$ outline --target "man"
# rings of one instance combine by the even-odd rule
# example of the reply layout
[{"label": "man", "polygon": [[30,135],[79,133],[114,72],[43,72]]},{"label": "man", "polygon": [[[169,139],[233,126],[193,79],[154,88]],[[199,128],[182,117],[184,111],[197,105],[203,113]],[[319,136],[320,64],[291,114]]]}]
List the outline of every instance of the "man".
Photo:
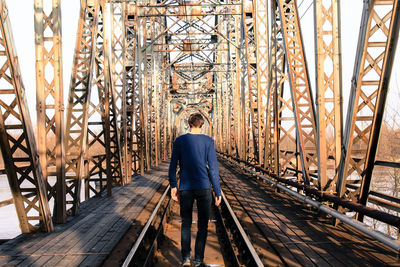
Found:
[{"label": "man", "polygon": [[[194,266],[203,266],[204,252],[207,235],[211,204],[211,195],[210,180],[215,194],[215,205],[218,206],[221,201],[221,191],[219,181],[219,171],[214,144],[214,140],[208,136],[201,134],[201,128],[205,122],[200,112],[189,116],[188,122],[190,129],[190,133],[179,136],[174,143],[169,169],[169,181],[171,188],[171,198],[176,201],[180,201],[180,213],[182,221],[181,232],[181,242],[182,266],[190,266],[191,236],[192,212],[194,200],[197,202],[198,216],[198,231],[196,236]],[[176,172],[178,161],[180,168],[180,175],[179,196],[178,194]]]}]

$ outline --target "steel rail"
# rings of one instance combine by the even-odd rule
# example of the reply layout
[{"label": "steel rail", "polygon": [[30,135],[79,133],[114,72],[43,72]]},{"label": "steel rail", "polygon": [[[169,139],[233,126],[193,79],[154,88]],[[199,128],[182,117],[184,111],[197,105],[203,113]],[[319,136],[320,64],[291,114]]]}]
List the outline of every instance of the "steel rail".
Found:
[{"label": "steel rail", "polygon": [[400,253],[400,240],[397,240],[385,234],[375,230],[370,227],[364,223],[360,222],[337,211],[317,201],[313,200],[308,196],[302,195],[292,190],[276,181],[258,173],[246,167],[241,165],[233,160],[226,158],[224,158],[228,161],[242,169],[258,177],[263,180],[268,182],[274,186],[302,201],[336,218],[375,239],[394,249]]},{"label": "steel rail", "polygon": [[[235,232],[239,233],[240,244],[242,244],[241,249],[241,255],[245,249],[246,253],[245,252],[246,257],[250,257],[249,261],[253,262],[257,266],[264,266],[262,262],[248,237],[245,231],[237,218],[228,202],[228,201],[223,192],[222,193],[222,204],[220,211],[217,207],[215,210],[220,217],[219,224],[225,233],[225,238],[229,238],[226,240],[232,244],[233,242],[229,237],[228,233],[225,226],[222,214],[222,207],[226,208],[224,212],[229,214],[229,219],[233,222],[232,224],[235,229]],[[162,224],[165,219],[167,209],[160,215],[158,214],[161,207],[165,199],[170,191],[170,186],[168,186],[159,201],[141,232],[124,261],[122,265],[124,267],[130,266],[131,261],[133,260],[140,248],[145,238],[147,233],[157,216],[161,216],[161,220],[154,239],[151,243],[148,253],[144,262],[144,266],[148,266],[149,261],[152,253],[155,247],[155,243],[159,236],[162,230]],[[234,258],[238,259],[238,255],[234,251],[231,244],[231,253]],[[239,261],[237,265],[240,266]],[[169,204],[168,202],[167,208]]]},{"label": "steel rail", "polygon": [[237,229],[240,234],[240,236],[247,248],[256,266],[264,266],[255,249],[252,244],[247,235],[236,216],[227,199],[224,194],[221,190],[221,192],[223,203],[227,209]]},{"label": "steel rail", "polygon": [[144,227],[135,243],[131,249],[123,264],[122,263],[122,267],[128,267],[133,257],[137,251],[147,232],[155,217],[156,217],[159,210],[162,204],[170,189],[170,188],[169,184],[166,189],[155,208],[152,213],[145,226]]}]

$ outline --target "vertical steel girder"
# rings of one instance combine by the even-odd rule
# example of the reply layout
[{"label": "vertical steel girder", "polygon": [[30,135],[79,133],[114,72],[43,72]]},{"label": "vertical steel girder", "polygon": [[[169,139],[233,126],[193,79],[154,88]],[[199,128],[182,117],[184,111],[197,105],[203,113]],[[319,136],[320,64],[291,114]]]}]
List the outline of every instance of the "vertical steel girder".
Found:
[{"label": "vertical steel girder", "polygon": [[[214,109],[214,118],[215,123],[214,123],[216,131],[215,130],[216,142],[216,147],[219,151],[223,151],[224,143],[224,118],[223,109],[224,105],[223,94],[223,86],[222,88],[223,80],[223,72],[218,72],[214,74],[214,79],[213,83],[216,91]],[[220,65],[223,63],[224,59],[223,51],[217,49],[214,53],[214,59],[216,64]],[[216,21],[219,25],[216,25],[219,32],[223,33],[223,24],[217,22],[221,22],[219,17],[217,17]]]},{"label": "vertical steel girder", "polygon": [[304,183],[309,184],[318,185],[314,178],[317,171],[318,164],[317,159],[317,150],[316,130],[313,101],[304,51],[304,49],[296,3],[296,0],[279,0],[279,6],[283,29],[286,55],[288,60],[288,71],[291,87],[296,126],[296,133],[300,159],[302,168],[302,172]]},{"label": "vertical steel girder", "polygon": [[[245,159],[244,150],[245,152],[244,126],[243,121],[244,123],[243,113],[244,115],[244,108],[242,108],[241,93],[241,85],[240,56],[240,52],[238,48],[240,43],[240,19],[234,16],[230,16],[230,21],[232,25],[229,25],[229,37],[232,38],[232,42],[230,42],[228,47],[229,51],[229,62],[232,67],[232,89],[231,122],[231,126],[233,126],[234,131],[231,131],[231,145],[233,145],[232,149],[239,158]],[[236,7],[236,11],[238,11],[239,7]]]},{"label": "vertical steel girder", "polygon": [[[161,89],[160,76],[161,70],[161,58],[160,53],[154,53],[154,46],[151,46],[152,53],[151,67],[150,71],[151,79],[151,86],[149,86],[149,115],[150,137],[151,159],[151,168],[158,166],[159,162],[160,150],[159,146],[160,136],[159,130],[160,118],[159,120],[160,114],[160,102],[159,104]],[[158,35],[159,31],[159,24],[156,23],[157,17],[151,23],[151,39],[153,40]]]},{"label": "vertical steel girder", "polygon": [[[108,188],[112,185],[107,172],[109,166],[105,167],[107,159],[106,147],[106,143],[109,143],[109,137],[106,133],[106,129],[110,126],[106,116],[105,87],[106,73],[104,53],[105,52],[104,45],[104,18],[105,14],[104,6],[99,2],[100,7],[98,12],[97,31],[92,49],[95,50],[94,55],[94,65],[90,66],[93,73],[90,94],[87,101],[89,102],[87,118],[88,123],[87,128],[87,136],[84,142],[87,147],[84,156],[85,168],[84,173],[86,200],[92,196],[100,196]],[[97,88],[97,91],[92,89]]]},{"label": "vertical steel girder", "polygon": [[160,68],[161,66],[161,58],[159,53],[154,52],[154,48],[153,41],[159,32],[159,24],[156,23],[159,18],[147,18],[142,26],[143,26],[144,44],[146,47],[142,52],[144,55],[144,99],[144,112],[145,134],[145,141],[147,169],[150,169],[158,166],[159,158],[159,104],[160,84],[159,76],[161,72]]},{"label": "vertical steel girder", "polygon": [[[149,67],[147,61],[146,51],[143,51],[147,43],[146,40],[146,18],[139,18],[135,21],[137,21],[137,49],[136,54],[138,65],[138,89],[137,87],[140,113],[140,118],[139,122],[140,126],[140,134],[141,138],[140,143],[141,148],[140,150],[142,155],[141,158],[141,172],[149,169],[150,159],[150,154],[148,140],[148,111],[148,107],[147,86],[148,79],[146,79],[146,72]],[[139,13],[142,10],[138,10]]]},{"label": "vertical steel girder", "polygon": [[135,61],[136,41],[136,30],[135,26],[136,22],[136,5],[131,1],[126,3],[124,20],[125,30],[125,41],[124,45],[125,49],[125,57],[124,66],[125,76],[126,100],[126,139],[126,168],[125,175],[130,182],[132,175],[137,175],[139,171],[139,159],[140,155],[137,141],[139,137],[135,133],[135,123],[137,118],[139,118],[135,109],[135,105],[139,100],[135,96],[135,86],[137,86],[135,82],[135,71],[137,70]]},{"label": "vertical steel girder", "polygon": [[122,155],[123,149],[120,140],[120,128],[118,124],[118,105],[116,99],[116,92],[112,78],[112,72],[111,67],[112,61],[109,52],[109,47],[110,49],[108,38],[110,30],[108,26],[111,19],[109,17],[109,6],[107,5],[105,0],[101,0],[101,4],[103,12],[103,21],[102,25],[103,31],[103,37],[100,32],[97,38],[98,42],[103,42],[97,44],[98,49],[96,52],[96,60],[95,70],[97,73],[97,81],[99,92],[99,100],[102,101],[102,97],[104,97],[104,102],[105,116],[103,120],[105,122],[104,127],[106,138],[106,142],[105,147],[106,153],[107,179],[109,180],[107,188],[108,195],[111,196],[111,185],[125,185],[130,181],[124,172],[124,156]]},{"label": "vertical steel girder", "polygon": [[[400,15],[400,0],[394,0],[390,1],[376,0],[374,1],[364,1],[364,5],[354,71],[349,102],[349,107],[347,115],[337,189],[339,196],[365,205],[367,202],[379,136],[388,89],[390,76],[394,58],[396,45],[398,40]],[[357,186],[356,190],[351,190],[345,186],[349,184]]]},{"label": "vertical steel girder", "polygon": [[235,27],[231,24],[233,24],[235,19],[233,16],[229,16],[226,20],[226,29],[228,38],[233,40],[227,44],[227,61],[228,67],[226,75],[227,88],[228,92],[228,118],[228,135],[226,140],[227,142],[227,148],[226,153],[239,157],[238,153],[237,134],[237,128],[238,128],[236,124],[238,119],[238,113],[234,111],[236,107],[235,104],[238,98],[235,80],[236,74],[236,60],[232,55],[235,50],[233,43],[235,43],[234,39],[235,35]]},{"label": "vertical steel girder", "polygon": [[45,183],[42,172],[37,148],[29,113],[25,95],[25,90],[22,83],[18,60],[15,50],[7,8],[4,0],[0,0],[0,17],[1,21],[0,26],[0,55],[3,66],[1,68],[0,80],[2,85],[0,89],[1,99],[0,104],[1,108],[0,123],[0,144],[1,150],[6,167],[6,171],[10,187],[22,232],[27,233],[36,229],[35,224],[39,221],[42,229],[48,232],[53,230],[53,225],[51,217]]},{"label": "vertical steel girder", "polygon": [[67,186],[66,192],[67,196],[67,205],[72,205],[71,210],[73,214],[77,214],[79,206],[82,176],[83,161],[87,146],[88,120],[88,115],[91,91],[93,79],[93,66],[95,58],[95,44],[96,40],[98,15],[100,7],[97,0],[91,1],[81,0],[80,18],[78,25],[78,29],[73,66],[69,95],[69,100],[67,109],[66,132],[66,173],[65,177]]},{"label": "vertical steel girder", "polygon": [[[167,97],[168,85],[168,80],[169,76],[166,71],[162,76],[162,89],[161,93],[160,112],[160,154],[161,160],[167,160],[169,157],[169,152],[168,148],[169,146],[168,138],[169,132],[170,126],[169,128],[170,123],[168,113],[169,112],[168,107],[169,106]],[[162,57],[162,64],[161,68],[164,69],[167,63],[167,57],[166,53],[161,55]],[[165,48],[165,44],[162,46]]]},{"label": "vertical steel girder", "polygon": [[[80,200],[80,190],[82,179],[85,178],[86,196],[90,197],[92,193],[98,196],[106,189],[110,197],[112,185],[123,185],[123,180],[117,122],[116,109],[112,84],[110,79],[111,75],[107,37],[107,7],[104,0],[97,1],[82,1],[74,63],[76,67],[73,69],[68,107],[67,122],[67,168],[70,172],[66,174],[66,181],[69,182],[67,189],[71,199],[66,203],[72,205],[71,210],[74,215],[78,212]],[[92,88],[97,87],[97,92]],[[85,168],[82,167],[85,162]]]},{"label": "vertical steel girder", "polygon": [[[151,48],[147,49],[142,53],[144,54],[143,61],[144,68],[143,75],[144,75],[143,80],[143,100],[144,130],[145,151],[146,159],[145,164],[146,170],[150,170],[152,167],[152,160],[151,139],[152,135],[151,128],[150,116],[151,108],[150,103],[152,95],[152,75],[153,53],[149,51]],[[147,34],[151,34],[150,23],[145,23],[145,31]],[[149,39],[145,36],[144,36],[145,44]]]},{"label": "vertical steel girder", "polygon": [[108,13],[107,6],[104,1],[100,1],[100,6],[96,38],[94,47],[95,51],[95,56],[94,65],[92,70],[94,73],[92,86],[96,87],[97,91],[92,89],[89,98],[88,124],[87,149],[85,155],[85,164],[88,164],[88,172],[85,173],[86,188],[97,196],[101,196],[102,192],[107,188],[107,193],[110,197],[112,185],[124,185],[121,163],[121,159],[117,119],[113,88],[111,82],[111,75],[107,35],[108,30],[107,21]]},{"label": "vertical steel girder", "polygon": [[[134,175],[143,174],[144,172],[144,150],[143,127],[143,116],[142,93],[141,89],[140,65],[139,61],[141,55],[138,51],[139,47],[139,43],[137,39],[138,22],[136,4],[131,2],[127,3],[126,14],[127,18],[125,23],[126,27],[126,49],[125,53],[126,57],[125,63],[127,76],[131,74],[130,78],[127,78],[127,83],[130,88],[132,88],[132,96],[127,99],[131,99],[132,125],[132,166]],[[129,107],[127,104],[127,108],[129,111]]]},{"label": "vertical steel girder", "polygon": [[[283,87],[286,79],[285,72],[285,65],[286,67],[283,39],[283,35],[279,13],[276,6],[272,5],[271,12],[272,21],[271,34],[271,48],[269,63],[270,74],[269,80],[266,112],[267,110],[265,141],[265,154],[264,165],[267,170],[277,175],[281,175],[285,173],[284,168],[289,167],[296,168],[296,161],[294,155],[283,153],[280,157],[280,142],[286,151],[290,147],[295,150],[296,146],[296,141],[290,133],[294,128],[294,117],[291,121],[291,130],[285,131],[287,125],[290,120],[285,120],[282,125],[282,119],[290,119],[287,116],[294,113],[291,104],[291,99],[284,100]],[[280,158],[287,159],[280,164]]]},{"label": "vertical steel girder", "polygon": [[269,27],[268,18],[269,20],[268,4],[267,0],[254,0],[255,18],[255,30],[256,34],[255,37],[256,45],[257,53],[256,51],[257,61],[258,98],[259,112],[259,145],[258,143],[259,151],[259,164],[262,165],[265,157],[265,131],[267,100],[269,77]]},{"label": "vertical steel girder", "polygon": [[111,29],[111,36],[112,44],[111,42],[112,68],[112,84],[115,95],[114,95],[116,107],[116,115],[118,124],[121,134],[121,149],[122,161],[123,183],[126,184],[128,176],[126,174],[129,168],[128,163],[132,160],[127,157],[129,155],[128,135],[127,104],[127,77],[125,65],[126,55],[126,24],[125,26],[126,18],[126,7],[127,3],[123,2],[117,2],[113,1],[110,3],[112,16]]},{"label": "vertical steel girder", "polygon": [[317,105],[318,168],[318,177],[320,190],[336,192],[336,181],[334,181],[340,160],[340,156],[342,143],[342,123],[343,116],[342,112],[341,63],[340,38],[339,17],[340,12],[339,7],[339,1],[335,0],[326,1],[318,0],[314,0],[314,7],[316,27],[315,35],[316,41],[316,65]]},{"label": "vertical steel girder", "polygon": [[[35,20],[34,22],[35,28],[36,66],[37,110],[38,148],[39,156],[44,179],[46,183],[49,201],[53,197],[55,202],[53,215],[56,223],[66,223],[66,208],[65,197],[66,187],[64,178],[65,172],[64,121],[64,109],[62,63],[61,9],[60,0],[53,1],[50,10],[48,14],[44,11],[43,0],[34,0]],[[50,45],[51,49],[45,48],[45,44]],[[46,72],[46,68],[51,68],[51,72]],[[48,1],[46,5],[51,5]]]},{"label": "vertical steel girder", "polygon": [[[274,158],[276,158],[273,168],[277,175],[289,178],[296,177],[300,179],[297,172],[299,167],[297,153],[297,148],[296,127],[291,90],[285,90],[284,84],[288,79],[288,75],[284,73],[288,66],[286,52],[285,54],[284,36],[279,8],[276,3],[273,3],[271,13],[273,16],[273,22],[272,29],[274,30],[275,38],[274,43],[275,49],[271,51],[271,62],[274,61],[271,68],[271,82],[270,86],[269,97],[276,97],[275,101],[273,98],[267,102],[271,104],[269,110],[275,106],[275,111],[272,110],[273,114],[269,121],[268,125],[274,128],[274,132],[270,134],[269,141],[272,137]],[[273,120],[273,125],[270,124]]]},{"label": "vertical steel girder", "polygon": [[260,107],[259,90],[257,76],[258,67],[257,56],[256,34],[255,23],[255,14],[253,0],[244,0],[242,9],[243,15],[242,19],[243,21],[243,31],[245,39],[245,47],[246,49],[242,68],[247,68],[246,70],[245,76],[247,76],[247,82],[245,91],[248,93],[248,98],[245,104],[246,111],[249,107],[250,111],[246,116],[247,125],[246,126],[249,130],[247,136],[247,157],[255,160],[258,164],[260,160],[259,155],[259,144],[261,132],[260,131]]}]

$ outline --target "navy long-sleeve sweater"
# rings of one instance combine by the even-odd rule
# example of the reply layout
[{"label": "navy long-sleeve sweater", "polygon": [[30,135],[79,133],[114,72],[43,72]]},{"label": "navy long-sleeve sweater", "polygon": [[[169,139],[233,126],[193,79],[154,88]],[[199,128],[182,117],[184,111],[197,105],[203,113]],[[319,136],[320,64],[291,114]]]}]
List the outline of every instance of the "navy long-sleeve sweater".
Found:
[{"label": "navy long-sleeve sweater", "polygon": [[219,180],[219,172],[217,159],[214,144],[214,140],[208,136],[201,134],[194,134],[188,133],[178,137],[173,144],[173,149],[169,169],[169,182],[171,187],[173,188],[177,186],[176,172],[178,161],[180,168],[180,180],[179,191],[186,190],[190,190],[210,188],[210,180],[211,182],[216,196],[220,196],[221,192]]}]

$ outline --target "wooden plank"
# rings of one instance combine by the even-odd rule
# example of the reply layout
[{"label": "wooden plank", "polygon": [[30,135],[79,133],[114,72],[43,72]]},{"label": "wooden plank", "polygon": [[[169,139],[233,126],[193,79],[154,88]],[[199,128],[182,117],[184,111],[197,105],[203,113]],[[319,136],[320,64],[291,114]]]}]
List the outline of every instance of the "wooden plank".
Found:
[{"label": "wooden plank", "polygon": [[298,221],[297,223],[301,228],[309,233],[315,232],[319,234],[319,240],[315,243],[320,247],[324,249],[331,255],[329,258],[333,257],[344,264],[357,265],[361,262],[363,262],[363,258],[353,253],[348,247],[348,243],[355,243],[355,241],[348,240],[347,242],[342,241],[338,241],[337,237],[334,233],[333,236],[328,229],[331,229],[333,232],[340,231],[333,226],[325,224],[317,223],[304,222]]},{"label": "wooden plank", "polygon": [[82,266],[100,266],[104,260],[104,257],[105,259],[106,255],[100,255],[94,254],[86,257],[79,265]]},{"label": "wooden plank", "polygon": [[[321,218],[316,210],[308,208],[300,202],[287,195],[280,193],[258,181],[250,175],[244,174],[239,168],[220,164],[220,172],[222,177],[226,176],[229,187],[235,188],[235,192],[257,224],[261,224],[261,227],[272,243],[280,253],[285,252],[285,248],[295,255],[296,259],[303,265],[308,262],[298,254],[299,250],[312,260],[313,264],[320,266],[327,265],[339,266],[344,265],[360,265],[379,266],[389,264],[400,265],[393,250],[347,225],[341,224],[336,228],[329,224],[330,220],[326,218]],[[282,257],[288,257],[287,253]]]},{"label": "wooden plank", "polygon": [[66,255],[66,256],[62,258],[62,260],[57,263],[57,267],[66,267],[77,266],[88,256],[83,254],[81,255]]},{"label": "wooden plank", "polygon": [[[9,262],[37,266],[41,265],[54,266],[73,266],[77,265],[81,262],[92,263],[96,262],[100,263],[106,258],[108,254],[130,227],[131,223],[134,219],[141,211],[161,185],[165,181],[167,176],[166,169],[155,169],[141,177],[137,177],[134,182],[124,187],[113,188],[113,197],[107,198],[93,198],[82,203],[80,207],[81,213],[65,224],[61,225],[57,225],[54,232],[46,234],[38,233],[20,236],[0,246],[0,255],[11,255],[6,257],[0,257],[0,261],[4,263]],[[14,257],[12,255],[19,255]]]},{"label": "wooden plank", "polygon": [[55,256],[51,255],[46,255],[44,256],[37,256],[35,260],[30,265],[26,263],[23,262],[19,265],[26,266],[42,266],[44,265]]},{"label": "wooden plank", "polygon": [[16,256],[18,257],[13,257],[13,259],[6,264],[9,266],[15,266],[17,265],[26,259],[26,256]]},{"label": "wooden plank", "polygon": [[[280,234],[279,232],[275,232],[269,227],[263,221],[254,210],[249,209],[251,210],[246,209],[250,216],[256,223],[259,227],[260,229],[268,239],[270,243],[273,243],[273,245],[281,255],[283,259],[286,263],[287,264],[291,266],[301,266],[301,265],[294,255],[293,256],[294,251],[289,250],[276,234]],[[223,174],[223,169],[219,172]],[[225,190],[226,193],[229,190]],[[231,189],[229,191],[233,192]]]},{"label": "wooden plank", "polygon": [[[289,251],[293,254],[297,261],[302,265],[313,265],[312,261],[305,252],[307,251],[301,244],[301,240],[297,239],[295,235],[290,231],[284,231],[288,229],[283,224],[279,224],[279,222],[274,222],[273,219],[266,216],[262,213],[252,207],[252,203],[248,201],[248,202],[245,201],[245,206],[252,210],[255,215],[260,217],[262,224],[266,225],[266,227],[270,228],[272,233],[274,233],[278,241],[285,245]],[[247,190],[243,192],[240,189],[240,193],[242,193],[242,198],[246,201],[246,194]],[[270,220],[274,223],[270,224],[266,224],[264,223],[269,220]],[[297,242],[292,242],[295,238]],[[238,192],[238,190],[235,191]],[[234,187],[237,188],[239,187]]]},{"label": "wooden plank", "polygon": [[[279,228],[281,226],[278,222],[274,222],[272,218],[266,217],[264,213],[259,213],[259,210],[253,208],[254,203],[252,202],[255,200],[260,201],[256,199],[256,188],[251,188],[246,184],[239,181],[237,175],[228,174],[229,179],[229,183],[232,184],[232,188],[235,188],[235,194],[240,197],[240,200],[246,208],[246,209],[251,215],[253,219],[257,218],[257,223],[261,226],[266,236],[268,232],[268,238],[271,238],[270,242],[277,246],[277,243],[282,243],[287,249],[301,265],[308,264],[308,265],[312,264],[311,260],[305,256],[303,252],[297,245],[293,245],[291,239],[295,236],[291,236]],[[291,258],[286,252],[285,256],[290,258]],[[251,196],[250,198],[248,192],[252,192]],[[272,213],[271,217],[275,217]],[[290,260],[294,262],[294,259]]]},{"label": "wooden plank", "polygon": [[2,266],[13,260],[16,257],[13,257],[9,255],[4,255],[0,256],[0,266]]},{"label": "wooden plank", "polygon": [[[253,194],[260,199],[252,202],[252,208],[258,213],[256,214],[264,213],[264,220],[269,221],[273,221],[281,230],[283,232],[287,234],[293,243],[295,243],[313,262],[319,266],[329,265],[323,256],[319,253],[326,254],[317,247],[311,245],[312,240],[299,228],[294,225],[291,221],[300,219],[297,215],[298,213],[292,213],[292,215],[282,216],[282,214],[275,212],[271,212],[268,204],[264,202],[266,200],[260,194],[259,189]],[[302,212],[299,214],[304,214]],[[249,180],[245,181],[248,182]]]},{"label": "wooden plank", "polygon": [[43,263],[43,267],[51,267],[58,266],[57,264],[66,256],[62,255],[56,255],[58,256],[54,256],[48,261],[44,264]]}]

